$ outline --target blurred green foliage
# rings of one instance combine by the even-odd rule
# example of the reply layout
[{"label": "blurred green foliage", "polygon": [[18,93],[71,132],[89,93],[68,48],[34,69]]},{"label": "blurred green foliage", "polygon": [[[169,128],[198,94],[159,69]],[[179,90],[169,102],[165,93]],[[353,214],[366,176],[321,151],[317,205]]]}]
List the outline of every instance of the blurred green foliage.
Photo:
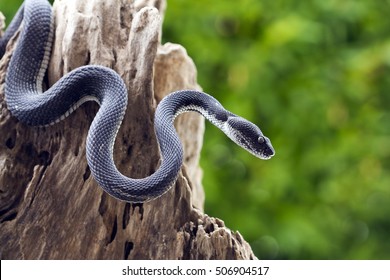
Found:
[{"label": "blurred green foliage", "polygon": [[285,0],[199,1],[169,0],[164,25],[164,40],[182,44],[197,64],[199,84],[222,102],[226,108],[258,124],[271,140],[276,150],[276,156],[268,161],[258,160],[234,145],[219,131],[209,125],[206,133],[201,162],[204,171],[204,184],[206,191],[206,213],[222,218],[229,227],[241,232],[259,258],[296,259],[390,259],[390,253],[390,123],[390,1],[335,1],[289,1]]},{"label": "blurred green foliage", "polygon": [[[232,143],[218,130],[208,124],[202,154],[201,164],[204,170],[204,183],[206,194],[206,213],[223,219],[228,227],[239,231],[250,244],[259,259],[390,259],[390,137],[390,1],[370,0],[319,1],[278,0],[206,1],[169,0],[163,27],[163,40],[183,44],[197,65],[199,82],[203,89],[217,98],[228,109],[256,123],[271,140],[276,150],[276,156],[268,161],[258,160]],[[17,7],[21,1],[1,1],[1,9],[7,15],[13,14],[3,4]]]},{"label": "blurred green foliage", "polygon": [[0,12],[5,16],[6,20],[6,24],[10,24],[9,23],[12,18],[14,14],[23,2],[23,0],[0,0]]}]

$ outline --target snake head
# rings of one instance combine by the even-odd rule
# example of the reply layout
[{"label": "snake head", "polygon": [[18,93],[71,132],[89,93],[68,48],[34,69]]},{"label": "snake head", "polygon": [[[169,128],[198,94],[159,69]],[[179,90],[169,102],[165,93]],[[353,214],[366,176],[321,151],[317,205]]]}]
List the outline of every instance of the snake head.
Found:
[{"label": "snake head", "polygon": [[225,129],[223,129],[226,135],[231,139],[237,144],[255,156],[261,159],[270,159],[275,153],[274,149],[270,141],[270,139],[264,136],[259,127],[247,120],[243,118],[237,116],[233,116],[228,118]]}]

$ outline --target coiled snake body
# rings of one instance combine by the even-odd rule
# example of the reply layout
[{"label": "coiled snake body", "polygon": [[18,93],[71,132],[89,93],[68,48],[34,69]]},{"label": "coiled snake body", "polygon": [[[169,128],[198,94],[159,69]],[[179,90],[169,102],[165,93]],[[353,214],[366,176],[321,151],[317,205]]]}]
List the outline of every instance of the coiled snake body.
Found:
[{"label": "coiled snake body", "polygon": [[16,15],[0,41],[0,58],[4,55],[6,44],[23,21],[23,29],[7,70],[5,85],[5,97],[9,111],[23,123],[34,126],[41,126],[55,123],[67,116],[85,101],[93,100],[99,103],[100,107],[89,129],[87,140],[87,160],[93,176],[102,188],[115,198],[129,202],[144,202],[158,197],[165,193],[175,181],[182,165],[183,157],[182,147],[173,125],[173,120],[178,114],[188,111],[197,111],[219,128],[236,143],[257,157],[267,160],[274,155],[274,150],[269,140],[256,125],[224,109],[218,101],[209,95],[198,91],[185,90],[172,93],[159,102],[155,115],[155,130],[161,153],[161,165],[154,174],[142,179],[133,179],[120,174],[113,161],[113,149],[115,138],[125,113],[127,102],[127,89],[121,77],[114,71],[106,67],[90,65],[77,68],[66,75],[45,92],[42,93],[43,78],[49,62],[53,35],[51,5],[45,0],[26,0]]}]

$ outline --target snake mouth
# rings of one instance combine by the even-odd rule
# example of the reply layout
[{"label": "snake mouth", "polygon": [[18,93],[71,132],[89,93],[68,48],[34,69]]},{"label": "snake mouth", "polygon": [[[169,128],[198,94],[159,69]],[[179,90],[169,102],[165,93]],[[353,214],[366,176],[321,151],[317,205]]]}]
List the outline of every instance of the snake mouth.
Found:
[{"label": "snake mouth", "polygon": [[272,158],[275,154],[275,152],[272,146],[270,145],[265,145],[267,146],[262,145],[261,147],[256,147],[256,149],[252,147],[248,146],[243,146],[245,150],[246,150],[250,153],[256,157],[264,160],[268,160]]},{"label": "snake mouth", "polygon": [[242,138],[236,137],[238,138],[234,140],[237,144],[238,142],[240,146],[256,157],[265,160],[267,160],[271,158],[275,155],[275,151],[270,141],[267,137],[263,136],[264,140],[264,142],[260,143],[256,141],[251,141],[252,139]]},{"label": "snake mouth", "polygon": [[262,159],[267,160],[271,159],[275,154],[275,152],[271,153],[273,154],[263,154],[263,155]]},{"label": "snake mouth", "polygon": [[266,156],[268,160],[269,159],[271,158],[275,155],[275,151],[273,147],[271,146],[269,146],[266,152]]}]

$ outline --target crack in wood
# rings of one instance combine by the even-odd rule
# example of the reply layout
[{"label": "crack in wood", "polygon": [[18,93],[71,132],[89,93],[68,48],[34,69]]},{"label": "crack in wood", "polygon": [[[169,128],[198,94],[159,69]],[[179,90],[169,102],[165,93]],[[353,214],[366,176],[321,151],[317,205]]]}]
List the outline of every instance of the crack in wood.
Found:
[{"label": "crack in wood", "polygon": [[134,248],[134,243],[132,242],[126,241],[124,247],[124,255],[123,259],[127,260],[127,258],[128,260],[131,252]]},{"label": "crack in wood", "polygon": [[[184,148],[185,167],[174,188],[158,199],[144,204],[131,204],[115,200],[99,188],[91,176],[85,157],[85,141],[90,124],[99,108],[94,104],[85,104],[54,128],[27,128],[10,116],[3,97],[0,93],[0,135],[4,135],[0,143],[0,157],[2,165],[0,176],[1,193],[0,216],[0,254],[2,259],[36,258],[59,259],[219,259],[227,258],[249,259],[254,257],[249,245],[239,236],[226,228],[220,220],[210,218],[202,212],[204,199],[199,158],[205,122],[200,116],[187,114],[178,117],[176,126]],[[155,171],[159,160],[159,151],[153,129],[153,116],[157,104],[167,93],[182,89],[201,89],[196,83],[196,68],[183,47],[169,43],[161,46],[161,20],[167,1],[157,0],[119,1],[115,0],[89,0],[85,1],[56,1],[53,8],[56,24],[54,44],[46,83],[52,85],[66,73],[86,63],[110,66],[124,79],[129,92],[128,107],[114,147],[114,157],[118,170],[124,170],[138,178],[146,177]],[[11,51],[0,62],[0,79],[4,80],[6,67]],[[17,138],[10,134],[11,129],[16,129]]]}]

